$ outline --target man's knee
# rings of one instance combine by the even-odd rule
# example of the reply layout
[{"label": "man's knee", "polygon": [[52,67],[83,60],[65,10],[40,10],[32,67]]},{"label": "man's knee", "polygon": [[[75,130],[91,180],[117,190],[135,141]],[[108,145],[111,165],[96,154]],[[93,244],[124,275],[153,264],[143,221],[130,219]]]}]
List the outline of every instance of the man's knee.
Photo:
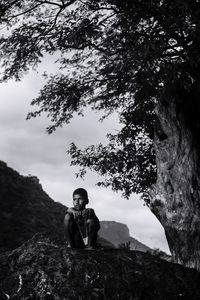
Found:
[{"label": "man's knee", "polygon": [[94,225],[95,227],[95,221],[92,219],[87,219],[87,224],[90,225]]},{"label": "man's knee", "polygon": [[74,221],[74,217],[73,214],[67,213],[65,216],[64,221],[64,225],[67,226],[68,226],[68,224]]},{"label": "man's knee", "polygon": [[99,229],[99,227],[97,223],[94,219],[88,219],[87,221],[87,225],[88,227],[94,229],[92,230],[98,231]]}]

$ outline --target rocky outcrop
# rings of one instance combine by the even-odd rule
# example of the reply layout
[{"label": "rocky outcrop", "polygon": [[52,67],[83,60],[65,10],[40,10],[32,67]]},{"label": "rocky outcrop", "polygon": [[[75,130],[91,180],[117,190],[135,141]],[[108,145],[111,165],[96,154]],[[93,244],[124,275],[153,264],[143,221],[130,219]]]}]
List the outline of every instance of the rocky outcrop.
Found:
[{"label": "rocky outcrop", "polygon": [[36,232],[50,232],[60,239],[63,239],[63,221],[66,209],[64,205],[54,201],[46,194],[39,183],[38,177],[27,176],[23,176],[14,170],[8,167],[4,162],[0,161],[0,251],[10,250],[17,247],[32,237]]},{"label": "rocky outcrop", "polygon": [[[159,125],[156,132],[155,139],[155,147],[157,162],[157,181],[156,185],[151,192],[151,209],[163,226],[165,230],[166,236],[174,261],[184,264],[186,266],[194,267],[200,270],[200,190],[199,129],[199,123],[197,120],[197,112],[195,112],[195,103],[192,104],[185,99],[175,91],[171,90],[168,95],[164,95],[163,99],[157,109],[157,114],[159,118]],[[189,100],[194,102],[194,98]],[[198,112],[198,106],[196,108]]]},{"label": "rocky outcrop", "polygon": [[99,232],[99,235],[103,237],[112,242],[115,246],[116,247],[124,246],[128,245],[131,250],[137,250],[145,252],[147,251],[151,251],[151,249],[137,240],[130,236],[129,230],[127,225],[118,222],[112,221],[101,221],[101,228]]},{"label": "rocky outcrop", "polygon": [[45,300],[66,300],[70,299],[93,300],[97,299],[106,300],[116,299],[123,300],[162,300],[191,299],[195,300],[200,299],[200,292],[199,288],[200,280],[200,274],[196,271],[152,257],[150,254],[134,251],[114,249],[110,250],[78,250],[67,248],[63,245],[57,245],[55,242],[41,234],[38,234],[14,251],[6,253],[0,257],[0,299],[21,300],[28,300],[32,299]]}]

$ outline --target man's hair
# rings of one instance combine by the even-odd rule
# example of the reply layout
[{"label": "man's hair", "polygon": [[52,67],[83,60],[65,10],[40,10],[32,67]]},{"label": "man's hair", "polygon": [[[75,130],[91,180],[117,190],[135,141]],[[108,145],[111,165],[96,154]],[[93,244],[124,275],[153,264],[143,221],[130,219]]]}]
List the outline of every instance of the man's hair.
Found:
[{"label": "man's hair", "polygon": [[87,204],[89,203],[88,194],[86,190],[82,188],[79,188],[75,190],[74,189],[73,196],[76,194],[80,194],[86,201],[86,205]]}]

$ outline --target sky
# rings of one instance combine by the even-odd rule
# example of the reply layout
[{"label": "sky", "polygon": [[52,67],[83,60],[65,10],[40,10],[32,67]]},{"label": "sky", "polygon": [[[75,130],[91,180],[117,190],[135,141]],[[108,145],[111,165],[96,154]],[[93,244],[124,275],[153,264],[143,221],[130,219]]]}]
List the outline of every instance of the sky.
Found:
[{"label": "sky", "polygon": [[12,168],[16,170],[23,175],[30,175],[38,177],[43,188],[52,199],[61,203],[67,206],[72,206],[72,193],[75,188],[82,187],[87,189],[90,201],[89,206],[95,209],[95,211],[100,220],[111,220],[127,224],[130,231],[130,235],[152,248],[159,248],[168,253],[169,252],[163,228],[156,218],[144,204],[138,195],[132,195],[129,200],[122,198],[120,193],[113,192],[110,188],[96,187],[96,182],[100,179],[96,173],[88,172],[84,180],[76,178],[75,174],[78,170],[78,167],[70,167],[70,158],[66,153],[70,143],[74,141],[77,146],[84,147],[101,142],[106,142],[106,134],[109,132],[116,132],[119,128],[116,115],[112,116],[103,122],[98,122],[101,115],[88,109],[87,110],[84,117],[75,116],[69,125],[67,125],[50,135],[46,133],[45,129],[51,122],[44,116],[26,121],[26,114],[34,108],[30,106],[31,100],[37,96],[39,91],[43,84],[41,77],[41,70],[37,72],[31,72],[25,76],[20,82],[11,81],[0,85],[0,129],[1,133],[0,146],[0,160],[4,161]]}]

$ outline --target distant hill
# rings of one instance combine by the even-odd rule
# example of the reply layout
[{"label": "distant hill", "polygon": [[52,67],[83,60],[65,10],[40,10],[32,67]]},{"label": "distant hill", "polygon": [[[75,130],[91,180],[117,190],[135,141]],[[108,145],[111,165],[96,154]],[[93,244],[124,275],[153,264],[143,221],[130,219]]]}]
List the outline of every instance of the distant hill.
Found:
[{"label": "distant hill", "polygon": [[127,226],[125,224],[113,221],[101,221],[101,228],[99,232],[99,235],[110,241],[112,243],[118,248],[120,245],[122,246],[129,242],[130,242],[130,249],[132,250],[136,250],[144,252],[149,251],[151,251],[151,248],[143,244],[134,238],[130,236],[129,230]]}]

